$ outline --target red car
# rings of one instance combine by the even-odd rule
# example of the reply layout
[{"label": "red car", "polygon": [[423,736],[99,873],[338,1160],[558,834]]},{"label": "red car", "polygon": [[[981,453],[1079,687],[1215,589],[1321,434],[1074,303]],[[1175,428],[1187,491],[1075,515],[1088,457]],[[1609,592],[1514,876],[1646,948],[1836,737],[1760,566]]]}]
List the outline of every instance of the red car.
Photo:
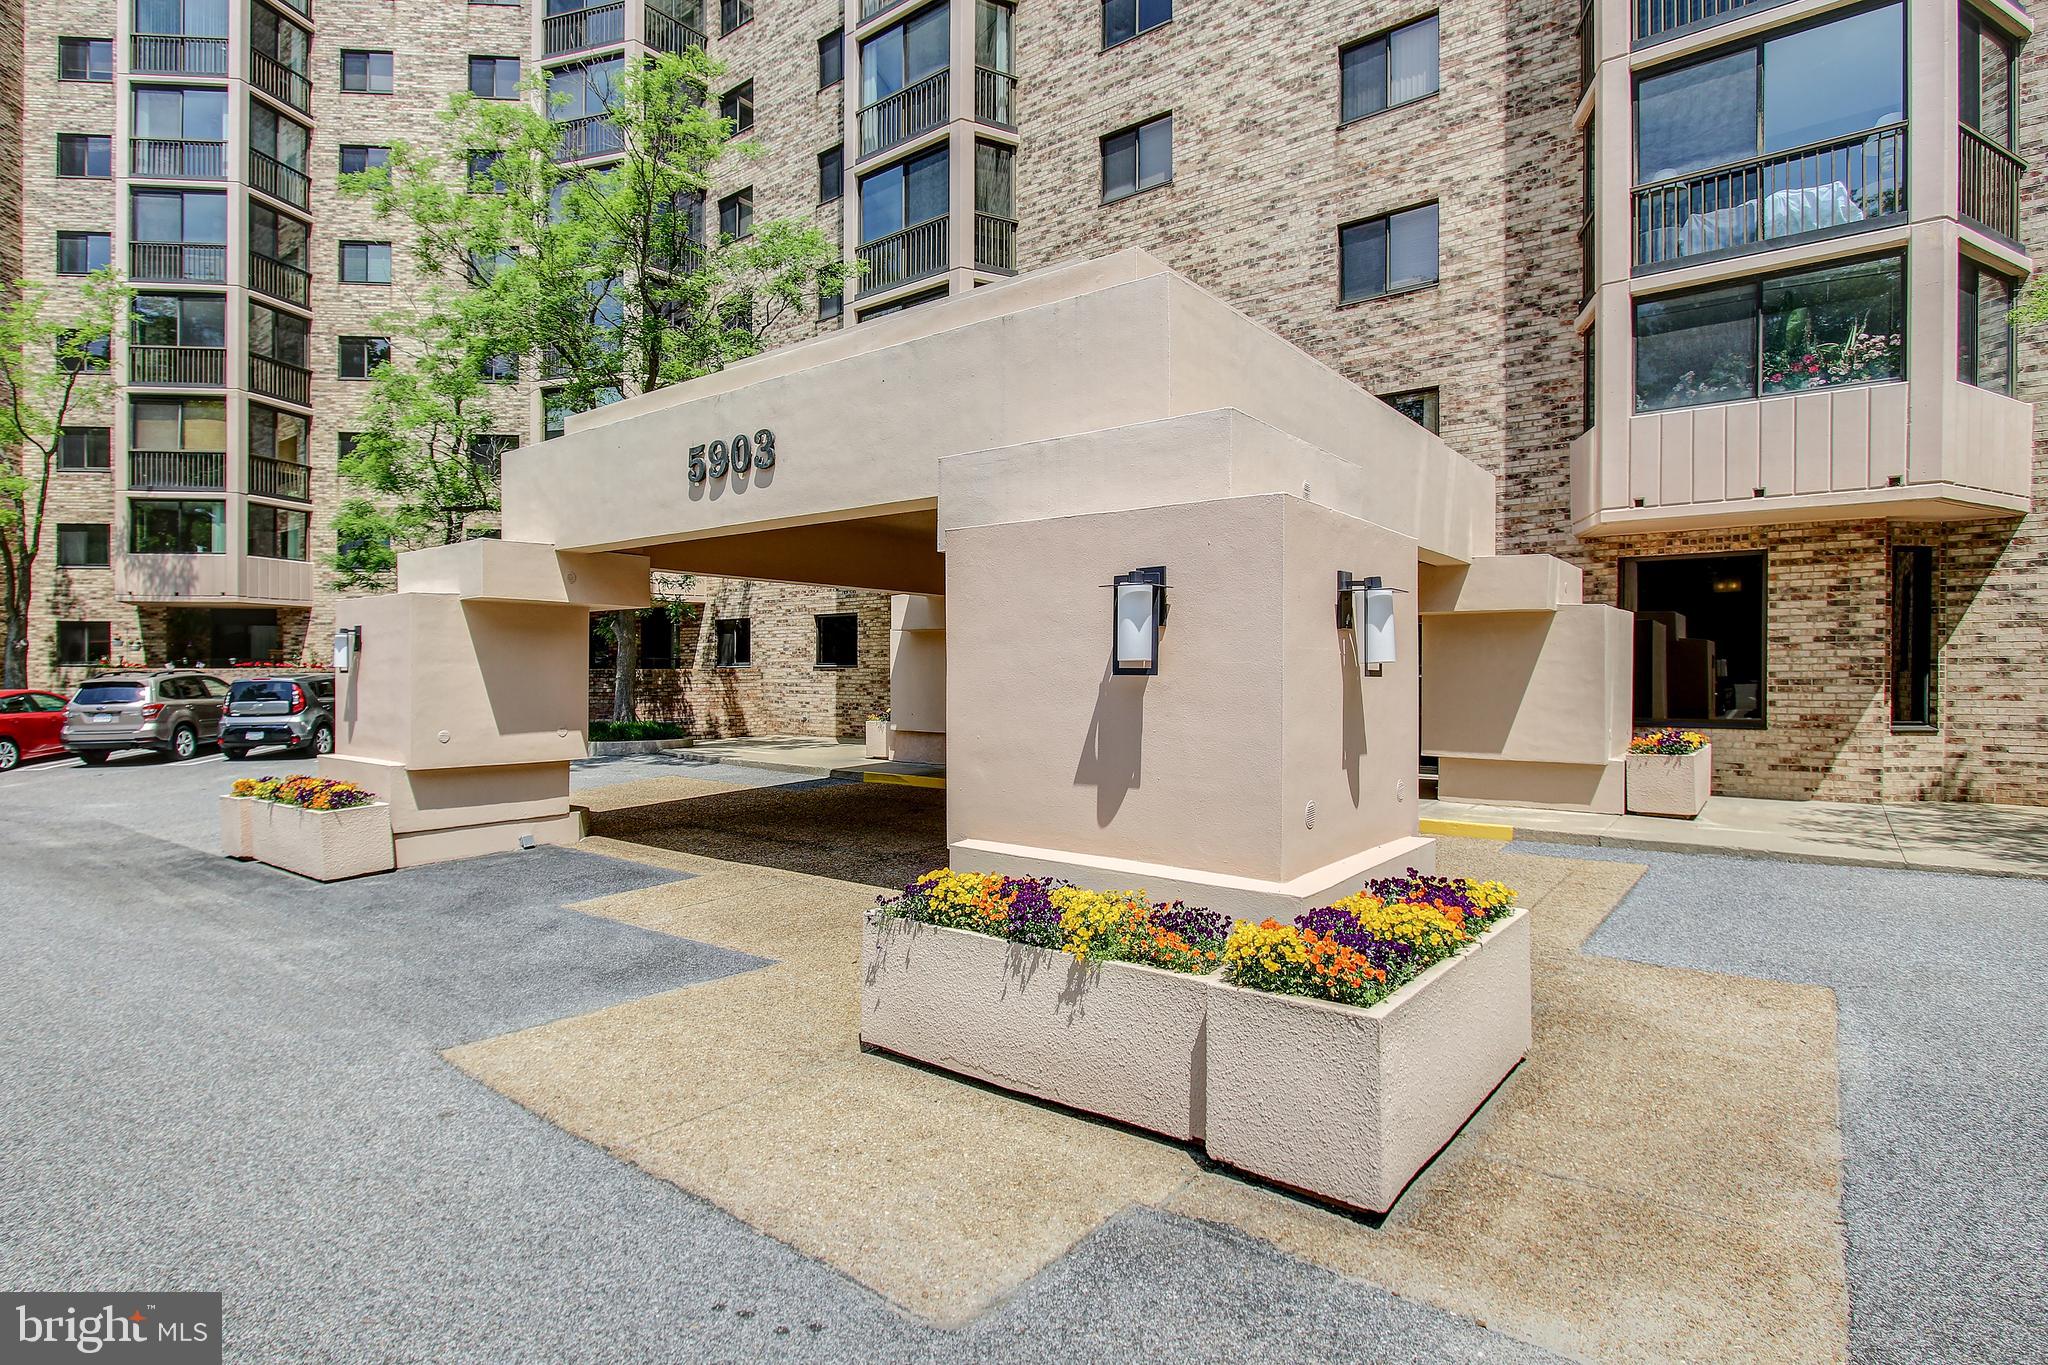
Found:
[{"label": "red car", "polygon": [[68,702],[64,696],[37,690],[0,690],[0,772],[11,770],[26,760],[49,756],[60,756],[66,752],[61,736],[64,712]]}]

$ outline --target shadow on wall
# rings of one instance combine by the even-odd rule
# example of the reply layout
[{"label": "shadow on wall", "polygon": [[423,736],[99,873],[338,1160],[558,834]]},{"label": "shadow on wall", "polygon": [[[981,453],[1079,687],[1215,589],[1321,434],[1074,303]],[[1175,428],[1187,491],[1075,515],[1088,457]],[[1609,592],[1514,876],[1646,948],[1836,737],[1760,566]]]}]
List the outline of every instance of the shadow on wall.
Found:
[{"label": "shadow on wall", "polygon": [[1106,828],[1113,822],[1129,792],[1142,784],[1143,718],[1147,676],[1114,675],[1111,664],[1105,663],[1096,702],[1073,779],[1074,785],[1095,787],[1097,828]]},{"label": "shadow on wall", "polygon": [[1364,721],[1364,681],[1357,651],[1356,631],[1339,631],[1336,643],[1336,663],[1340,671],[1339,683],[1342,711],[1342,759],[1352,806],[1356,808],[1360,800],[1362,759],[1371,749]]},{"label": "shadow on wall", "polygon": [[[1485,616],[1485,658],[1472,658],[1454,644],[1453,626],[1437,626],[1438,641],[1431,660],[1443,664],[1423,673],[1421,680],[1425,752],[1497,753],[1507,749],[1515,720],[1524,713],[1524,699],[1555,618],[1550,612],[1531,613],[1492,613]],[[1431,623],[1423,618],[1424,652],[1430,653]],[[1439,618],[1448,624],[1458,618]]]}]

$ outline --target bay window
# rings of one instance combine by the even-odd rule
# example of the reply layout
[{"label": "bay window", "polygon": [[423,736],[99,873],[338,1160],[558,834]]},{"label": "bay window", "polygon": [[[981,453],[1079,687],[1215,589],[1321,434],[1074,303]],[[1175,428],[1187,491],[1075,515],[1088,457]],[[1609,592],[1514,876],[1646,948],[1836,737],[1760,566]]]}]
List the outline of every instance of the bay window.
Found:
[{"label": "bay window", "polygon": [[130,508],[131,554],[226,554],[226,503],[217,500],[135,499]]}]

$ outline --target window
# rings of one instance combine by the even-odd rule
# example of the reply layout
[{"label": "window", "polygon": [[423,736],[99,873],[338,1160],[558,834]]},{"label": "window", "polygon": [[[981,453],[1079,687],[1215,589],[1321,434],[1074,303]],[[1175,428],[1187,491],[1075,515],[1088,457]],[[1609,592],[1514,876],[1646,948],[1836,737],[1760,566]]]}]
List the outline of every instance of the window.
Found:
[{"label": "window", "polygon": [[469,91],[474,96],[487,99],[512,100],[519,98],[520,60],[515,57],[472,56],[468,59]]},{"label": "window", "polygon": [[251,201],[248,206],[249,249],[255,254],[303,270],[308,262],[307,241],[309,229],[306,224],[287,215],[278,213],[267,206]]},{"label": "window", "polygon": [[750,0],[720,0],[721,35],[728,34],[752,20],[753,14],[753,6]]},{"label": "window", "polygon": [[222,554],[226,552],[226,527],[225,504],[220,501],[135,499],[130,506],[130,554]]},{"label": "window", "polygon": [[1933,593],[1934,551],[1927,546],[1893,546],[1890,561],[1892,708],[1893,728],[1931,727],[1935,722],[1936,637]]},{"label": "window", "polygon": [[2016,146],[2016,53],[2012,41],[1990,25],[1967,3],[1962,7],[1960,38],[1960,122],[2007,151]]},{"label": "window", "polygon": [[57,356],[60,369],[74,373],[105,373],[110,369],[111,340],[108,334],[89,335],[73,330],[60,335],[56,343]]},{"label": "window", "polygon": [[60,432],[56,461],[58,470],[69,472],[102,472],[110,470],[111,429],[107,427],[67,427]]},{"label": "window", "polygon": [[720,230],[724,236],[737,239],[751,236],[753,232],[753,194],[750,186],[722,199],[719,206]]},{"label": "window", "polygon": [[506,354],[487,357],[480,366],[480,376],[486,383],[504,383],[515,382],[518,377],[518,361],[516,355]]},{"label": "window", "polygon": [[819,321],[841,318],[844,310],[843,289],[827,292],[821,292],[819,296]]},{"label": "window", "polygon": [[338,377],[345,380],[368,379],[373,370],[390,359],[390,339],[381,337],[345,336],[338,339]]},{"label": "window", "polygon": [[355,455],[357,445],[361,437],[361,432],[339,432],[337,436],[337,463],[346,462]]},{"label": "window", "polygon": [[106,268],[111,264],[111,234],[104,232],[60,231],[57,235],[57,273],[67,275],[82,275]]},{"label": "window", "polygon": [[308,323],[302,318],[252,302],[250,309],[249,347],[250,353],[302,369],[307,368],[309,362]]},{"label": "window", "polygon": [[1595,330],[1589,327],[1582,339],[1581,350],[1582,385],[1581,424],[1582,431],[1589,431],[1596,425],[1597,373],[1597,355]]},{"label": "window", "polygon": [[58,664],[67,667],[87,666],[107,660],[111,654],[110,623],[103,621],[59,621],[57,628]]},{"label": "window", "polygon": [[501,476],[503,458],[506,453],[519,447],[519,438],[509,434],[488,433],[475,436],[470,440],[468,455],[472,468],[493,481]]},{"label": "window", "polygon": [[57,529],[57,563],[59,567],[105,567],[110,564],[109,549],[109,527],[104,524],[60,524]]},{"label": "window", "polygon": [[142,294],[132,297],[129,303],[131,342],[138,345],[213,348],[225,348],[225,297],[212,295]]},{"label": "window", "polygon": [[1766,602],[1766,559],[1761,553],[1626,560],[1621,564],[1623,607],[1635,613],[1635,720],[1647,724],[1760,724],[1765,720]]},{"label": "window", "polygon": [[1373,298],[1435,284],[1439,278],[1438,205],[1429,204],[1397,213],[1344,226],[1340,230],[1340,302]]},{"label": "window", "polygon": [[130,403],[131,450],[158,452],[224,452],[227,448],[226,402],[221,399],[137,398]]},{"label": "window", "polygon": [[1965,258],[1960,265],[1958,378],[1964,382],[2008,395],[2013,392],[2015,337],[2012,309],[2019,289],[2015,281]]},{"label": "window", "polygon": [[1635,406],[1640,413],[1840,385],[1895,380],[1904,378],[1904,275],[1902,258],[1890,255],[1640,300],[1635,305]]},{"label": "window", "polygon": [[134,0],[134,32],[141,34],[225,38],[228,34],[228,6],[218,0]]},{"label": "window", "polygon": [[60,132],[57,137],[58,153],[58,176],[65,178],[111,178],[111,140],[108,136]]},{"label": "window", "polygon": [[1172,0],[1103,0],[1102,13],[1103,47],[1111,47],[1167,22],[1172,18]]},{"label": "window", "polygon": [[653,607],[641,611],[639,615],[640,634],[638,664],[641,669],[674,669],[679,667],[677,644],[678,629],[676,619],[666,607]]},{"label": "window", "polygon": [[252,454],[286,463],[305,464],[309,462],[308,424],[305,418],[251,402],[248,407],[249,447]]},{"label": "window", "polygon": [[816,617],[816,664],[822,668],[852,668],[858,665],[858,615],[850,613],[821,615]]},{"label": "window", "polygon": [[843,194],[843,181],[844,169],[843,146],[835,146],[818,153],[819,202],[825,203],[840,199]]},{"label": "window", "polygon": [[131,193],[131,239],[137,242],[221,245],[227,241],[227,200],[224,194],[207,191],[136,190]]},{"label": "window", "polygon": [[939,4],[923,10],[911,18],[861,42],[860,104],[865,108],[939,73],[950,64],[950,13],[948,4]]},{"label": "window", "polygon": [[70,37],[60,37],[58,41],[59,51],[59,79],[67,81],[111,82],[113,78],[112,40]]},{"label": "window", "polygon": [[750,79],[727,92],[720,98],[720,117],[732,125],[732,136],[750,132],[754,126],[754,110],[753,106],[754,84]]},{"label": "window", "polygon": [[716,620],[715,625],[715,663],[717,667],[744,667],[751,665],[751,639],[750,620],[746,618]]},{"label": "window", "polygon": [[890,166],[860,180],[862,244],[873,242],[946,214],[949,208],[948,151],[944,146]]},{"label": "window", "polygon": [[1103,138],[1101,144],[1103,202],[1110,202],[1171,181],[1172,175],[1172,118],[1170,114],[1150,121],[1135,128]]},{"label": "window", "polygon": [[861,322],[876,320],[930,303],[942,300],[949,296],[949,288],[944,285],[940,286],[872,308],[864,310],[858,315]]},{"label": "window", "polygon": [[842,82],[844,77],[844,32],[842,27],[818,39],[819,90],[825,89]]},{"label": "window", "polygon": [[309,515],[305,510],[280,508],[252,501],[247,504],[247,550],[250,555],[264,558],[303,561],[307,559]]},{"label": "window", "polygon": [[394,69],[392,52],[386,51],[343,50],[341,54],[341,88],[344,92],[367,93],[392,93],[394,88]]},{"label": "window", "polygon": [[1394,393],[1382,396],[1381,400],[1403,416],[1432,433],[1439,431],[1439,391],[1436,387]]},{"label": "window", "polygon": [[249,109],[249,132],[251,145],[254,150],[291,169],[302,172],[307,168],[311,133],[306,127],[290,118],[282,116],[268,106],[252,100]]},{"label": "window", "polygon": [[[251,39],[253,52],[271,60],[302,77],[310,75],[310,51],[311,35],[307,30],[285,19],[266,5],[257,4],[251,7]],[[306,96],[300,95],[289,100],[295,107],[304,108]]]},{"label": "window", "polygon": [[1347,122],[1434,94],[1439,89],[1439,19],[1433,15],[1340,50],[1340,120]]},{"label": "window", "polygon": [[[160,142],[222,142],[226,140],[227,96],[225,90],[149,86],[132,89],[133,138]],[[188,148],[182,158],[173,153],[168,160],[151,154],[148,161],[133,168],[140,172],[219,177],[222,169],[217,155],[205,162],[195,162]]]},{"label": "window", "polygon": [[623,138],[617,126],[604,118],[611,112],[624,69],[621,56],[551,69],[547,77],[549,117],[565,127],[558,159],[570,159],[607,154],[623,149]]},{"label": "window", "polygon": [[345,144],[340,147],[340,170],[344,173],[357,173],[368,170],[389,167],[390,147],[377,145]]},{"label": "window", "polygon": [[347,283],[391,284],[392,251],[391,243],[385,242],[343,241],[340,245],[340,280]]}]

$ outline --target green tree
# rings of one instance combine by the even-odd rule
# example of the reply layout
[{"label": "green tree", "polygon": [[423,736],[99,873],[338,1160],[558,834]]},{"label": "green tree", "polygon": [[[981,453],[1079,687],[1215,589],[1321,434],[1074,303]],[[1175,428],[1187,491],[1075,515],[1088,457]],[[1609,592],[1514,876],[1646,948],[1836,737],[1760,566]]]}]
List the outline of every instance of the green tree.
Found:
[{"label": "green tree", "polygon": [[25,282],[11,284],[0,312],[0,627],[4,627],[4,648],[0,648],[0,686],[18,688],[27,686],[28,628],[36,566],[44,545],[49,485],[64,428],[79,402],[81,378],[105,371],[112,328],[125,309],[126,290],[105,269],[85,279],[76,301],[59,311],[46,291]]},{"label": "green tree", "polygon": [[[561,407],[576,412],[698,376],[753,353],[788,318],[808,315],[819,295],[842,292],[848,271],[833,240],[809,225],[778,219],[734,235],[705,230],[703,207],[715,167],[724,158],[757,156],[753,143],[736,143],[711,94],[725,69],[699,49],[627,64],[615,80],[584,92],[603,117],[595,121],[551,118],[544,81],[530,77],[527,102],[488,101],[457,93],[442,115],[454,158],[400,143],[385,167],[345,177],[345,188],[411,229],[415,259],[432,284],[393,335],[405,338],[400,353],[376,372],[363,438],[341,472],[364,495],[349,499],[337,521],[340,580],[359,585],[387,575],[396,549],[473,534],[497,509],[495,464],[470,457],[475,438],[488,432],[493,365],[538,369]],[[619,613],[614,719],[637,719],[638,617]],[[565,94],[552,112],[569,113]]]}]

